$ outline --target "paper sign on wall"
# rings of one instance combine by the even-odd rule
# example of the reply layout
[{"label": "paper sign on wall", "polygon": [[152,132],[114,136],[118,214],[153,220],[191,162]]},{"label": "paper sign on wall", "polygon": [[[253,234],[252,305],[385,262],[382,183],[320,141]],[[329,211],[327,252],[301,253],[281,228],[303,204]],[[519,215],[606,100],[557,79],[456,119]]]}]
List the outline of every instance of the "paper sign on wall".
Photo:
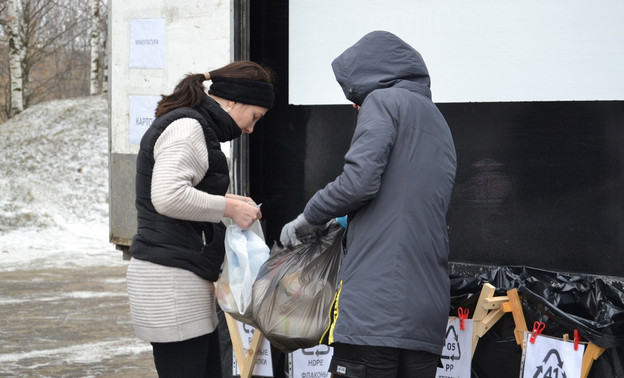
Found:
[{"label": "paper sign on wall", "polygon": [[139,144],[143,135],[155,118],[155,110],[158,102],[162,98],[159,96],[130,96],[129,113],[129,144]]},{"label": "paper sign on wall", "polygon": [[582,360],[585,348],[584,344],[578,344],[578,349],[574,350],[574,342],[570,342],[541,335],[536,338],[534,343],[529,342],[530,333],[525,331],[522,361],[522,378],[581,378]]},{"label": "paper sign on wall", "polygon": [[460,329],[460,318],[449,318],[447,326],[444,349],[442,350],[441,361],[442,367],[437,368],[436,378],[471,378],[472,343],[473,325],[473,320],[469,319],[464,320],[464,329]]},{"label": "paper sign on wall", "polygon": [[316,378],[329,378],[330,374],[328,371],[333,353],[333,348],[326,345],[319,345],[314,347],[296,350],[289,355],[289,377]]},{"label": "paper sign on wall", "polygon": [[130,45],[129,68],[164,68],[165,54],[165,33],[166,19],[132,19],[130,22]]},{"label": "paper sign on wall", "polygon": [[[267,339],[263,337],[262,340],[263,340],[258,352],[256,361],[252,375],[254,376],[273,377],[272,358],[270,348],[270,344]],[[241,322],[237,321],[239,331],[245,354],[247,354],[250,346],[253,335],[255,329],[251,326]],[[236,375],[240,376],[240,370],[236,360],[235,354],[233,351],[233,357],[232,361],[233,365],[233,375]]]}]

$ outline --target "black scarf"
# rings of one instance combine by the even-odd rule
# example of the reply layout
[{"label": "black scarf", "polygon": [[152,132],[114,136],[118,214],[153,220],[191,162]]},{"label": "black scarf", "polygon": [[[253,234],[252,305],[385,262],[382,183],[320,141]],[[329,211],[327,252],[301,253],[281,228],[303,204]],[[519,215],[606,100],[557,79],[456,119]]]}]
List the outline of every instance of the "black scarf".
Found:
[{"label": "black scarf", "polygon": [[214,121],[211,125],[219,141],[224,142],[230,141],[239,137],[242,133],[241,129],[227,112],[221,108],[219,103],[207,95],[203,99],[201,104],[195,108],[202,116],[208,119],[212,119]]}]

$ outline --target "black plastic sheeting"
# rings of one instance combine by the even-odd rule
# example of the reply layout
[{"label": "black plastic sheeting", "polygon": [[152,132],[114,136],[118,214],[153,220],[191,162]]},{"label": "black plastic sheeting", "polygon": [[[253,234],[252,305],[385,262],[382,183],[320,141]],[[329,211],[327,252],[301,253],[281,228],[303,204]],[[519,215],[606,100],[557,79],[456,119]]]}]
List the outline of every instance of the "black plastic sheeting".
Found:
[{"label": "black plastic sheeting", "polygon": [[[449,315],[456,316],[458,307],[468,308],[473,315],[483,284],[489,283],[496,287],[496,295],[506,295],[506,291],[515,288],[520,294],[524,314],[529,330],[534,321],[544,322],[546,326],[543,334],[558,338],[567,333],[572,337],[576,328],[582,341],[590,341],[607,350],[593,363],[589,377],[624,377],[624,291],[622,282],[604,277],[585,275],[571,275],[526,267],[496,267],[477,276],[464,276],[458,273],[451,275],[451,310]],[[505,316],[494,325],[479,341],[472,362],[472,378],[482,378],[508,376],[518,376],[521,362],[522,350],[516,343],[514,332],[515,325],[511,316]]]}]

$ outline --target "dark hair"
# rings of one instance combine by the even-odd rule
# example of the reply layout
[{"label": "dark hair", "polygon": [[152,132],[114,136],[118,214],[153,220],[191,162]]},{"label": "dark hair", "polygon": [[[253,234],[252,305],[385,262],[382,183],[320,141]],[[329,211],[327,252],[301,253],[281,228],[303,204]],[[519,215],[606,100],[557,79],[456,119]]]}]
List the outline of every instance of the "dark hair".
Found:
[{"label": "dark hair", "polygon": [[[180,107],[197,107],[202,101],[205,96],[205,88],[203,83],[207,80],[207,74],[187,74],[176,86],[173,92],[169,95],[162,95],[162,99],[158,102],[155,114],[156,118]],[[249,61],[235,61],[223,67],[209,72],[210,78],[227,78],[242,79],[272,83],[273,87],[277,87],[276,78],[272,70],[257,63]]]}]

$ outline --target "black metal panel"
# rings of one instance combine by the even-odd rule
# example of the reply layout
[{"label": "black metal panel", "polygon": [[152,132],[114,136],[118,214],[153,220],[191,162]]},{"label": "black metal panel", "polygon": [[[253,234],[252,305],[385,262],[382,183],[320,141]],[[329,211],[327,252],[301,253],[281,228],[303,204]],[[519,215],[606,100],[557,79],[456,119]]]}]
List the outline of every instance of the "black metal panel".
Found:
[{"label": "black metal panel", "polygon": [[454,193],[448,217],[452,245],[451,260],[479,264],[526,265],[561,271],[592,273],[623,276],[624,259],[624,102],[543,102],[531,103],[446,104],[439,105],[451,126],[458,154],[459,163]]},{"label": "black metal panel", "polygon": [[267,241],[277,240],[283,224],[297,216],[303,209],[308,199],[317,191],[340,174],[346,152],[348,148],[355,124],[357,114],[353,108],[346,106],[281,106],[271,112],[254,131],[250,139],[250,192],[256,202],[261,202],[264,220],[263,224]]},{"label": "black metal panel", "polygon": [[[438,105],[451,127],[458,153],[458,169],[455,188],[448,217],[452,261],[488,265],[524,265],[559,271],[624,276],[624,101],[597,102],[470,103]],[[293,106],[287,104],[288,74],[288,1],[254,1],[251,5],[251,59],[266,63],[275,69],[281,81],[276,106],[258,126],[250,139],[250,191],[253,198],[262,203],[267,241],[277,240],[282,225],[297,215],[314,192],[335,178],[340,172],[358,114],[349,106]]]},{"label": "black metal panel", "polygon": [[350,106],[293,106],[288,104],[288,1],[250,1],[251,59],[269,66],[278,74],[279,84],[275,107],[259,122],[250,138],[250,179],[249,192],[256,201],[262,203],[263,223],[266,239],[270,242],[278,239],[282,225],[302,211],[306,202],[315,191],[337,176],[340,172],[354,127],[357,114]]}]

